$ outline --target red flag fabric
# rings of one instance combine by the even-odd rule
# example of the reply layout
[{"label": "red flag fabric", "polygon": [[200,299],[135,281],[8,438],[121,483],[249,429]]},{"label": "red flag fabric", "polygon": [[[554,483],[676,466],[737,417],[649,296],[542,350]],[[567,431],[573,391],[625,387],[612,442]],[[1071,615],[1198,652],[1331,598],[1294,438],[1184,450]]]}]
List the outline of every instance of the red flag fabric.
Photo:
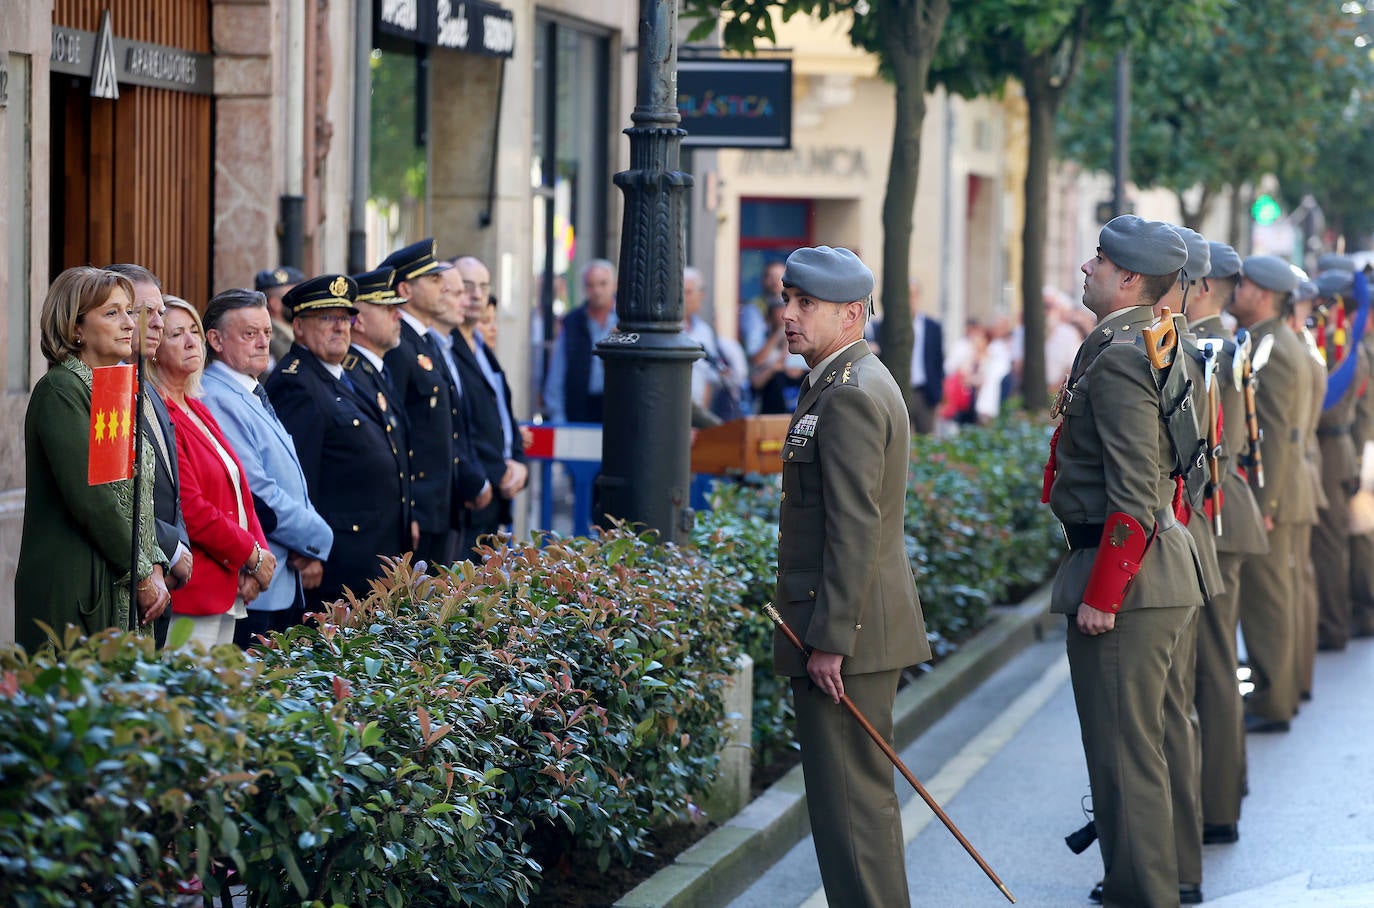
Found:
[{"label": "red flag fabric", "polygon": [[88,484],[93,485],[131,478],[133,474],[133,401],[136,382],[136,370],[132,364],[93,368],[90,433],[88,445],[89,457]]}]

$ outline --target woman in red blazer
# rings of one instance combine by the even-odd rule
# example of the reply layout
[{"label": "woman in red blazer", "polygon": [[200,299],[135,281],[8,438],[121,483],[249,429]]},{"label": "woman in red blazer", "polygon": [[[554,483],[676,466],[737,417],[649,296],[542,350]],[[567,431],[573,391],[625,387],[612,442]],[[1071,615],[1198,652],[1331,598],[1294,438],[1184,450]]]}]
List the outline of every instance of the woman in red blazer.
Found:
[{"label": "woman in red blazer", "polygon": [[203,331],[199,315],[192,306],[179,298],[166,296],[165,334],[151,365],[151,377],[170,414],[180,466],[180,494],[193,556],[193,573],[186,585],[176,590],[172,600],[173,622],[184,616],[194,621],[193,637],[209,646],[232,642],[236,620],[247,615],[245,605],[269,584],[276,565],[257,517],[244,470],[210,411],[197,399],[205,354]]}]

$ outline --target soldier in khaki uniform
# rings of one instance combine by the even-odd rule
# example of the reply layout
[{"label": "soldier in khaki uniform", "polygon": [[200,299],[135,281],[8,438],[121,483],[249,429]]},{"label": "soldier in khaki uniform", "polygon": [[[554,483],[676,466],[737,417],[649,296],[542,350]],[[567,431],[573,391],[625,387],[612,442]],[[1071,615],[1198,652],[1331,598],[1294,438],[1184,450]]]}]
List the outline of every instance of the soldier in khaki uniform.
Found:
[{"label": "soldier in khaki uniform", "polygon": [[[1195,705],[1200,626],[1206,619],[1211,599],[1223,589],[1212,526],[1207,513],[1194,509],[1186,497],[1181,495],[1175,515],[1185,525],[1197,548],[1208,608],[1202,609],[1198,618],[1186,627],[1171,667],[1166,693],[1170,701],[1166,709],[1165,748],[1169,767],[1180,897],[1183,904],[1201,903],[1202,841],[1200,715]],[[1171,225],[1185,243],[1188,257],[1178,279],[1152,309],[1160,317],[1165,307],[1170,310],[1179,338],[1179,353],[1186,356],[1184,364],[1192,381],[1191,405],[1202,432],[1207,411],[1207,393],[1201,351],[1187,327],[1185,314],[1210,267],[1210,249],[1204,237],[1189,228]]]},{"label": "soldier in khaki uniform", "polygon": [[1311,489],[1303,467],[1305,446],[1304,427],[1310,405],[1310,384],[1304,380],[1308,353],[1280,316],[1282,302],[1296,287],[1298,280],[1286,262],[1272,256],[1252,256],[1244,261],[1230,310],[1253,339],[1257,382],[1256,407],[1263,436],[1261,446],[1265,486],[1252,485],[1268,535],[1270,556],[1246,559],[1242,567],[1241,624],[1255,687],[1246,704],[1246,729],[1252,732],[1287,732],[1298,703],[1293,640],[1297,624],[1297,529],[1310,505]]},{"label": "soldier in khaki uniform", "polygon": [[1067,648],[1104,868],[1102,898],[1107,906],[1177,904],[1180,898],[1167,758],[1164,746],[1167,678],[1180,643],[1203,600],[1195,543],[1173,515],[1172,449],[1160,412],[1158,375],[1136,337],[1155,320],[1150,307],[1170,288],[1188,255],[1182,239],[1166,224],[1123,215],[1102,228],[1097,254],[1085,263],[1084,303],[1100,320],[1082,346],[1054,409],[1064,417],[1056,432],[1048,500],[1064,528],[1071,551],[1055,575],[1051,610],[1067,616]]},{"label": "soldier in khaki uniform", "polygon": [[1286,308],[1289,326],[1302,342],[1306,353],[1305,364],[1310,393],[1310,402],[1303,428],[1306,442],[1304,464],[1309,486],[1309,505],[1297,529],[1294,558],[1298,568],[1298,620],[1294,637],[1295,651],[1294,657],[1295,677],[1300,700],[1310,700],[1317,643],[1318,610],[1318,587],[1311,550],[1313,530],[1328,503],[1322,479],[1324,468],[1318,436],[1318,429],[1325,392],[1327,371],[1323,354],[1307,324],[1317,290],[1316,285],[1304,276],[1300,277],[1299,286]]},{"label": "soldier in khaki uniform", "polygon": [[802,355],[812,370],[803,386],[785,443],[776,600],[778,612],[808,647],[808,656],[797,652],[779,631],[773,649],[778,673],[791,677],[810,819],[823,883],[830,905],[882,908],[909,904],[900,816],[892,765],[838,701],[846,693],[885,738],[892,738],[892,710],[901,669],[931,658],[904,538],[903,523],[909,449],[908,417],[900,388],[862,338],[873,282],[872,272],[848,249],[821,246],[799,249],[788,258],[784,275],[784,324],[790,352]]},{"label": "soldier in khaki uniform", "polygon": [[[1359,483],[1359,462],[1353,431],[1360,389],[1368,379],[1368,366],[1362,346],[1350,346],[1350,321],[1355,313],[1345,311],[1344,302],[1352,297],[1354,275],[1350,270],[1331,269],[1317,275],[1318,301],[1326,307],[1325,352],[1334,387],[1335,399],[1324,405],[1317,431],[1323,470],[1322,479],[1328,506],[1319,510],[1319,520],[1313,532],[1311,551],[1316,573],[1319,602],[1317,646],[1323,650],[1344,650],[1352,634],[1350,533],[1348,504]],[[1337,329],[1338,311],[1346,323]]]},{"label": "soldier in khaki uniform", "polygon": [[1207,607],[1200,613],[1195,703],[1199,717],[1201,746],[1201,803],[1204,844],[1224,844],[1237,841],[1245,774],[1243,706],[1236,680],[1241,567],[1245,559],[1267,555],[1267,535],[1249,483],[1240,470],[1240,458],[1247,448],[1244,398],[1236,367],[1236,356],[1243,356],[1219,315],[1233,295],[1242,260],[1228,244],[1210,242],[1210,272],[1189,297],[1189,329],[1201,340],[1222,341],[1217,378],[1221,397],[1223,466],[1222,531],[1215,541],[1221,580],[1219,591],[1212,591]]},{"label": "soldier in khaki uniform", "polygon": [[[1352,610],[1352,630],[1355,637],[1374,637],[1374,532],[1350,535],[1350,595]],[[1374,441],[1374,388],[1369,387],[1373,382],[1367,382],[1358,388],[1353,432],[1357,456],[1362,464],[1368,442]],[[1367,324],[1360,345],[1374,373],[1374,325]]]}]

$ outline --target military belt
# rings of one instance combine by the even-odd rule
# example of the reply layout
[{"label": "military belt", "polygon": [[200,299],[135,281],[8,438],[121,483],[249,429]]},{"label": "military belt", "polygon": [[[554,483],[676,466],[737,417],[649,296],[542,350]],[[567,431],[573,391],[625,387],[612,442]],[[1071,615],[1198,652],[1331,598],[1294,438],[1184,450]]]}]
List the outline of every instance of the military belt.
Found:
[{"label": "military belt", "polygon": [[1319,437],[1335,437],[1352,434],[1353,428],[1353,423],[1342,424],[1323,427],[1318,427],[1315,434]]},{"label": "military belt", "polygon": [[[1072,551],[1083,549],[1096,548],[1100,545],[1105,526],[1103,523],[1062,524],[1068,548]],[[1155,513],[1156,533],[1169,529],[1176,522],[1172,509],[1164,509]]]}]

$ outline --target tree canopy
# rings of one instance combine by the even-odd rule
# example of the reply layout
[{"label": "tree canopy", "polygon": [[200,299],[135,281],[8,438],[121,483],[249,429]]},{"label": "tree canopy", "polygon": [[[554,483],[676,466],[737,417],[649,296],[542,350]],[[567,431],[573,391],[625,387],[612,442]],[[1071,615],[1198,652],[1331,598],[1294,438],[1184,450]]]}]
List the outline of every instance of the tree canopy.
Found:
[{"label": "tree canopy", "polygon": [[[1208,201],[1229,185],[1254,182],[1267,173],[1311,174],[1322,152],[1322,138],[1348,121],[1361,84],[1370,81],[1369,57],[1355,46],[1359,23],[1334,0],[1297,5],[1283,0],[1253,0],[1230,7],[1207,28],[1183,32],[1171,40],[1139,42],[1132,46],[1130,176],[1137,185],[1170,189],[1179,196],[1186,224],[1197,227]],[[1112,121],[1114,72],[1111,48],[1090,48],[1057,124],[1064,155],[1100,171],[1110,168],[1112,135],[1102,124]],[[1316,183],[1302,179],[1300,194]]]}]

